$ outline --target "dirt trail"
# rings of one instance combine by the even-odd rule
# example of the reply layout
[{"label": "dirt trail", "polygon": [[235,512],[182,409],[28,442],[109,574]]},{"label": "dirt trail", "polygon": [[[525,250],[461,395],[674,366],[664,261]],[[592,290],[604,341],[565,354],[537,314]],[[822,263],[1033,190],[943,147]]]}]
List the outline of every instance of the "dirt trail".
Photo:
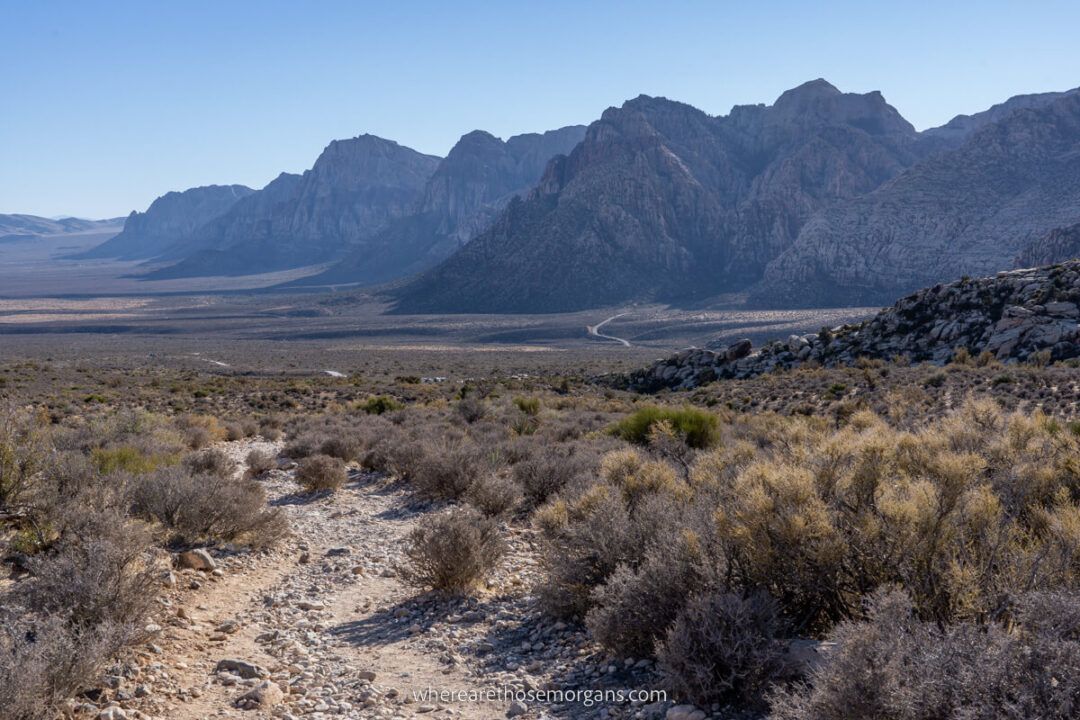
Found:
[{"label": "dirt trail", "polygon": [[627,340],[619,337],[606,334],[600,332],[604,326],[613,321],[628,314],[627,311],[610,316],[599,323],[595,325],[586,325],[587,334],[596,338],[610,340],[618,343],[626,347],[632,347],[631,343]]},{"label": "dirt trail", "polygon": [[[419,612],[425,603],[395,576],[402,540],[418,517],[404,491],[370,475],[355,472],[350,483],[335,495],[309,498],[298,495],[291,471],[275,470],[263,481],[271,503],[288,513],[294,534],[282,547],[265,554],[224,554],[217,558],[219,573],[177,571],[177,589],[170,594],[164,628],[149,656],[145,680],[170,686],[166,698],[155,692],[148,698],[144,711],[154,717],[194,720],[213,716],[276,717],[402,717],[446,711],[440,703],[423,701],[427,689],[478,690],[483,685],[459,663],[446,663],[426,638]],[[237,659],[259,666],[270,680],[287,691],[280,705],[248,711],[237,709],[234,701],[262,678],[245,679],[214,672],[221,659]],[[454,703],[454,717],[484,719],[505,717],[508,703]],[[241,442],[223,444],[223,449],[240,461],[251,448],[278,449],[274,444]]]}]

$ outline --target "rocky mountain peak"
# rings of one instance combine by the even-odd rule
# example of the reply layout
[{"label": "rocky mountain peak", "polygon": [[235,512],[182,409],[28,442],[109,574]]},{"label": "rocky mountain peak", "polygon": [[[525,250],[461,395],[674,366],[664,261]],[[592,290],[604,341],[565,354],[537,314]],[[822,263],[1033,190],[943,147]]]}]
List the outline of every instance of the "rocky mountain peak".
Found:
[{"label": "rocky mountain peak", "polygon": [[772,123],[817,124],[841,124],[853,126],[873,135],[899,134],[915,137],[915,129],[896,109],[887,103],[880,90],[863,94],[842,92],[822,78],[805,83],[783,93],[764,116],[765,120]]}]

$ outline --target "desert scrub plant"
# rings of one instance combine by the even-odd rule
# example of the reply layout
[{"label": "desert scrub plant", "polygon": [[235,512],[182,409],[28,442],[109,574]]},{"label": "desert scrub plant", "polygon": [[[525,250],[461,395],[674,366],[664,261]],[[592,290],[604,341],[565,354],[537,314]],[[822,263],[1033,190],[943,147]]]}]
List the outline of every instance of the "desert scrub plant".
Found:
[{"label": "desert scrub plant", "polygon": [[495,567],[506,550],[496,521],[469,507],[455,507],[446,511],[424,517],[408,536],[405,551],[406,561],[400,569],[401,578],[414,587],[453,593],[463,593],[474,589]]},{"label": "desert scrub plant", "polygon": [[719,419],[715,414],[694,407],[672,408],[657,406],[647,406],[620,420],[611,429],[612,434],[629,442],[640,445],[648,445],[651,428],[658,422],[667,422],[689,447],[697,449],[708,448],[718,440]]},{"label": "desert scrub plant", "polygon": [[464,419],[466,423],[476,423],[487,415],[487,408],[482,398],[474,396],[469,396],[461,399],[457,404],[455,408],[459,416]]},{"label": "desert scrub plant", "polygon": [[201,449],[215,442],[226,439],[227,434],[225,429],[216,417],[207,415],[186,414],[176,419],[176,426],[183,434],[190,448],[194,450]]},{"label": "desert scrub plant", "polygon": [[245,460],[246,472],[249,477],[259,477],[277,467],[277,461],[273,453],[267,450],[253,449],[246,456]]},{"label": "desert scrub plant", "polygon": [[537,508],[562,490],[595,470],[599,460],[582,444],[547,445],[530,449],[528,455],[513,465],[513,477],[522,490],[527,508]]},{"label": "desert scrub plant", "polygon": [[190,454],[184,461],[184,465],[190,473],[195,474],[211,475],[224,480],[230,479],[238,472],[238,464],[226,453],[222,449],[213,448]]},{"label": "desert scrub plant", "polygon": [[532,396],[519,396],[514,398],[513,403],[522,413],[528,416],[535,416],[539,414],[541,406],[540,399]]},{"label": "desert scrub plant", "polygon": [[619,657],[649,657],[654,654],[656,643],[663,638],[686,601],[708,582],[710,577],[722,572],[706,553],[701,535],[686,528],[675,538],[651,545],[636,569],[626,564],[619,565],[607,580],[592,593],[592,608],[586,616],[586,625],[595,640]]},{"label": "desert scrub plant", "polygon": [[724,591],[708,590],[694,595],[680,611],[657,653],[658,665],[665,683],[676,698],[689,700],[702,706],[726,700],[737,700],[752,706],[762,704],[765,693],[774,682],[792,676],[792,669],[787,659],[786,629],[778,603],[762,591],[746,595]]},{"label": "desert scrub plant", "polygon": [[68,698],[99,680],[103,668],[127,646],[145,639],[145,624],[156,601],[156,580],[146,533],[119,514],[85,498],[70,498],[56,517],[61,536],[50,548],[25,562],[30,576],[0,598],[0,700],[3,716],[28,720],[52,720]]},{"label": "desert scrub plant", "polygon": [[123,445],[123,446],[104,448],[94,448],[91,452],[90,456],[96,470],[103,475],[109,475],[119,472],[138,474],[151,472],[161,467],[173,464],[178,460],[177,456],[169,454],[148,454],[138,447]]},{"label": "desert scrub plant", "polygon": [[39,477],[49,457],[52,446],[45,428],[44,419],[33,414],[10,409],[0,412],[0,512],[11,511],[22,502]]},{"label": "desert scrub plant", "polygon": [[257,482],[247,478],[227,480],[212,475],[193,473],[182,468],[170,468],[132,479],[130,493],[133,513],[159,522],[173,540],[188,544],[203,542],[239,542],[256,547],[268,547],[286,534],[288,528],[286,519],[279,509],[267,509],[265,492]]},{"label": "desert scrub plant", "polygon": [[470,441],[443,439],[423,444],[423,451],[406,476],[420,493],[428,497],[443,500],[457,500],[463,498],[477,479],[497,470],[497,459],[480,446]]},{"label": "desert scrub plant", "polygon": [[358,405],[358,409],[370,415],[378,415],[402,409],[404,406],[392,397],[385,395],[373,396]]},{"label": "desert scrub plant", "polygon": [[513,514],[523,502],[523,496],[521,488],[513,478],[502,472],[490,472],[476,477],[471,484],[465,494],[466,501],[487,516],[494,517],[503,517]]},{"label": "desert scrub plant", "polygon": [[866,620],[840,623],[829,638],[837,644],[820,665],[810,671],[808,682],[777,690],[771,699],[772,717],[778,720],[846,720],[853,717],[884,717],[906,720],[941,717],[1066,719],[1074,717],[1080,694],[1080,643],[1076,631],[1080,608],[1075,594],[1053,596],[1028,595],[1020,597],[1015,626],[1010,630],[994,622],[981,624],[969,621],[945,625],[919,620],[910,598],[897,589],[883,589],[871,596]]},{"label": "desert scrub plant", "polygon": [[326,455],[317,454],[305,458],[299,462],[296,472],[296,480],[307,492],[312,493],[322,491],[335,491],[344,485],[347,481],[346,464],[338,458],[331,457]]}]

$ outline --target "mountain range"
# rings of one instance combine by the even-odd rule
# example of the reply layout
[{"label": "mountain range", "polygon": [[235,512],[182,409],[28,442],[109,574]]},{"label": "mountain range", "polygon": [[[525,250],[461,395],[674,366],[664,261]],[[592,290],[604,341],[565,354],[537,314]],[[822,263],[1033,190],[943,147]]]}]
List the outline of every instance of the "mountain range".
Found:
[{"label": "mountain range", "polygon": [[283,174],[261,190],[218,185],[162,196],[144,213],[132,213],[121,234],[92,253],[153,261],[148,278],[243,274],[322,264],[322,270],[290,284],[314,286],[390,284],[384,290],[399,312],[551,312],[643,301],[698,303],[737,292],[758,308],[885,303],[922,286],[1015,267],[1032,261],[1057,262],[1077,252],[1076,226],[1080,225],[1080,91],[1023,95],[920,133],[877,93],[844,93],[822,79],[786,91],[771,105],[735,106],[727,116],[712,116],[687,104],[644,95],[607,110],[592,124],[501,140],[481,130],[464,135],[444,159],[426,155],[371,135],[332,142],[304,175]]},{"label": "mountain range", "polygon": [[43,236],[51,236],[105,230],[120,223],[120,219],[91,220],[72,217],[48,218],[25,214],[0,214],[0,242],[28,240]]}]

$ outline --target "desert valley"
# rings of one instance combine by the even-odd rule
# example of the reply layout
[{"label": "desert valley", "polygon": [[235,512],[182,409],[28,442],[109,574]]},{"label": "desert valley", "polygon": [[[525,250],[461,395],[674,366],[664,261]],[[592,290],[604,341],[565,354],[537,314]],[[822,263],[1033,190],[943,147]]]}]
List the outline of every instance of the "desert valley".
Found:
[{"label": "desert valley", "polygon": [[743,104],[717,116],[675,99],[640,94],[580,124],[506,137],[472,129],[439,158],[373,134],[331,139],[302,173],[282,172],[260,189],[233,183],[155,189],[154,202],[123,217],[91,219],[0,214],[0,720],[268,718],[594,718],[598,720],[783,720],[1077,718],[1080,700],[1080,89],[1016,95],[919,131],[879,92],[852,93],[812,78],[764,104]]}]

